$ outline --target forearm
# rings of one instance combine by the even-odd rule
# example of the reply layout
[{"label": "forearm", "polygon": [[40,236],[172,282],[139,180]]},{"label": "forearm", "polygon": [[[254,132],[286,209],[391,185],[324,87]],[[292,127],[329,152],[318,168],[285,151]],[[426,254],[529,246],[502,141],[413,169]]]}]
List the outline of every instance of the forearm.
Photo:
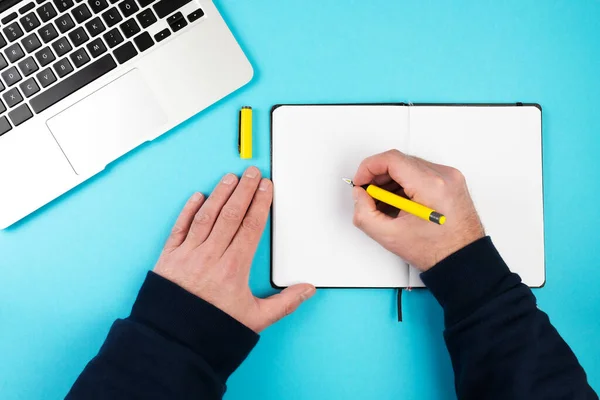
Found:
[{"label": "forearm", "polygon": [[123,398],[185,398],[220,399],[224,394],[226,380],[245,358],[258,340],[258,335],[216,308],[157,275],[150,272],[128,319],[116,321],[99,353],[87,366],[66,398],[72,399],[103,398],[119,399]]},{"label": "forearm", "polygon": [[423,280],[444,308],[446,330],[444,334],[455,372],[455,384],[459,399],[545,399],[549,398],[592,399],[598,398],[588,384],[585,373],[571,350],[551,324],[546,314],[537,308],[536,300],[530,289],[522,284],[518,275],[511,273],[488,238],[483,238],[449,257],[430,270],[422,274]]}]

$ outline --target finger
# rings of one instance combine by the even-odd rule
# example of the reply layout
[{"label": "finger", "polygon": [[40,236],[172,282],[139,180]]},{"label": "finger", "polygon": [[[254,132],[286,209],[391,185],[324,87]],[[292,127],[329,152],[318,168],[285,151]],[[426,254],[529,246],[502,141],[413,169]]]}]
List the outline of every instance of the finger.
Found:
[{"label": "finger", "polygon": [[248,271],[257,248],[268,218],[273,197],[272,182],[268,179],[262,179],[255,194],[249,209],[244,219],[231,244],[225,253],[225,257],[229,257],[236,260],[236,264],[244,266]]},{"label": "finger", "polygon": [[164,251],[169,252],[180,246],[184,241],[187,235],[195,215],[202,205],[205,199],[201,193],[195,193],[187,202],[174,225],[164,247]]},{"label": "finger", "polygon": [[261,177],[260,171],[255,167],[250,167],[245,172],[236,189],[222,209],[219,215],[212,231],[206,241],[206,245],[214,251],[217,256],[221,256],[229,246],[234,236],[238,230],[254,196],[260,181]]},{"label": "finger", "polygon": [[385,175],[379,175],[374,177],[372,181],[373,184],[380,186],[380,187],[391,183],[395,183],[393,180],[388,174],[383,174]]},{"label": "finger", "polygon": [[385,190],[393,193],[398,194],[398,192],[402,191],[402,189],[400,185],[396,182],[395,181],[391,181],[391,182],[381,185],[377,185],[381,188]]},{"label": "finger", "polygon": [[195,215],[190,228],[185,242],[192,247],[196,247],[202,244],[208,237],[221,210],[235,189],[238,179],[234,174],[228,174],[223,177],[221,181],[214,190]]},{"label": "finger", "polygon": [[382,202],[377,202],[377,209],[381,212],[393,218],[396,218],[399,214],[400,210],[392,206]]},{"label": "finger", "polygon": [[263,320],[263,326],[261,330],[269,326],[294,312],[302,303],[314,295],[316,291],[315,286],[308,284],[297,284],[284,289],[283,291],[268,298],[259,300],[259,306],[264,319]]},{"label": "finger", "polygon": [[376,176],[388,174],[395,181],[404,187],[413,187],[426,177],[426,174],[419,165],[419,160],[413,158],[404,154],[397,150],[391,150],[365,159],[360,165],[354,177],[353,181],[355,185],[360,186],[372,182]]},{"label": "finger", "polygon": [[440,173],[444,171],[453,168],[448,166],[441,164],[434,163],[430,161],[423,159],[419,157],[411,157],[420,164],[421,164],[428,169],[437,173]]},{"label": "finger", "polygon": [[394,219],[377,209],[376,201],[364,191],[366,190],[356,186],[353,190],[353,194],[355,205],[353,220],[354,225],[360,229],[376,241],[380,241],[391,234],[391,228],[390,224]]}]

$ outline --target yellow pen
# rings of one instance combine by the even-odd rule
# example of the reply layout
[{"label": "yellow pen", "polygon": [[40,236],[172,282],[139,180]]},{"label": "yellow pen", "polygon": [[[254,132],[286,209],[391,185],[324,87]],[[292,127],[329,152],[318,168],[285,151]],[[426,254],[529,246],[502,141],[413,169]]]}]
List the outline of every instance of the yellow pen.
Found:
[{"label": "yellow pen", "polygon": [[[437,224],[442,225],[446,222],[446,217],[432,209],[383,189],[371,184],[361,186],[363,187],[370,196],[377,200],[418,217]],[[352,180],[347,178],[342,178],[343,181],[351,186],[355,186]]]}]

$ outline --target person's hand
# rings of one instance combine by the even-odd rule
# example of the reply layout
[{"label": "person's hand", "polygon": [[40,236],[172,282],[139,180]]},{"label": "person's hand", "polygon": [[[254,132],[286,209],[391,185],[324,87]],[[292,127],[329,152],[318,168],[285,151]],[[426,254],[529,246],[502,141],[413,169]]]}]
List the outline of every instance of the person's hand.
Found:
[{"label": "person's hand", "polygon": [[[483,237],[485,233],[471,198],[463,175],[457,169],[428,162],[419,158],[407,156],[396,149],[364,159],[352,181],[357,186],[352,190],[355,202],[354,224],[384,247],[419,269],[425,271],[456,251]],[[393,216],[389,206],[379,204],[360,187],[371,182],[390,191],[397,193],[446,215],[447,220],[444,225],[438,225],[403,212]]]},{"label": "person's hand", "polygon": [[307,284],[294,285],[266,299],[258,299],[252,294],[248,283],[251,264],[261,236],[266,224],[273,196],[273,186],[269,179],[261,179],[260,170],[250,166],[238,184],[238,177],[232,174],[225,175],[208,199],[199,193],[194,194],[185,206],[174,227],[155,268],[154,272],[171,281],[222,310],[257,333],[294,311],[305,300],[311,297],[315,292],[314,286]]}]

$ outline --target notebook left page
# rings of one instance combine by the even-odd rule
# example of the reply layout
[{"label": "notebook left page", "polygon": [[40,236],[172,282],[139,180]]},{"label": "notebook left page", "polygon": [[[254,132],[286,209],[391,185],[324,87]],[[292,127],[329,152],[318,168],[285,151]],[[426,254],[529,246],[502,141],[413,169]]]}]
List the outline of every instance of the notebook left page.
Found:
[{"label": "notebook left page", "polygon": [[396,256],[390,253],[352,225],[353,203],[350,187],[341,181],[342,177],[352,177],[363,159],[371,155],[393,148],[404,149],[408,141],[408,107],[397,105],[300,105],[296,106],[280,106],[272,112],[272,174],[274,185],[274,196],[272,226],[272,281],[276,286],[285,287],[296,283],[307,282],[319,287],[406,287],[408,283],[408,265]]}]

